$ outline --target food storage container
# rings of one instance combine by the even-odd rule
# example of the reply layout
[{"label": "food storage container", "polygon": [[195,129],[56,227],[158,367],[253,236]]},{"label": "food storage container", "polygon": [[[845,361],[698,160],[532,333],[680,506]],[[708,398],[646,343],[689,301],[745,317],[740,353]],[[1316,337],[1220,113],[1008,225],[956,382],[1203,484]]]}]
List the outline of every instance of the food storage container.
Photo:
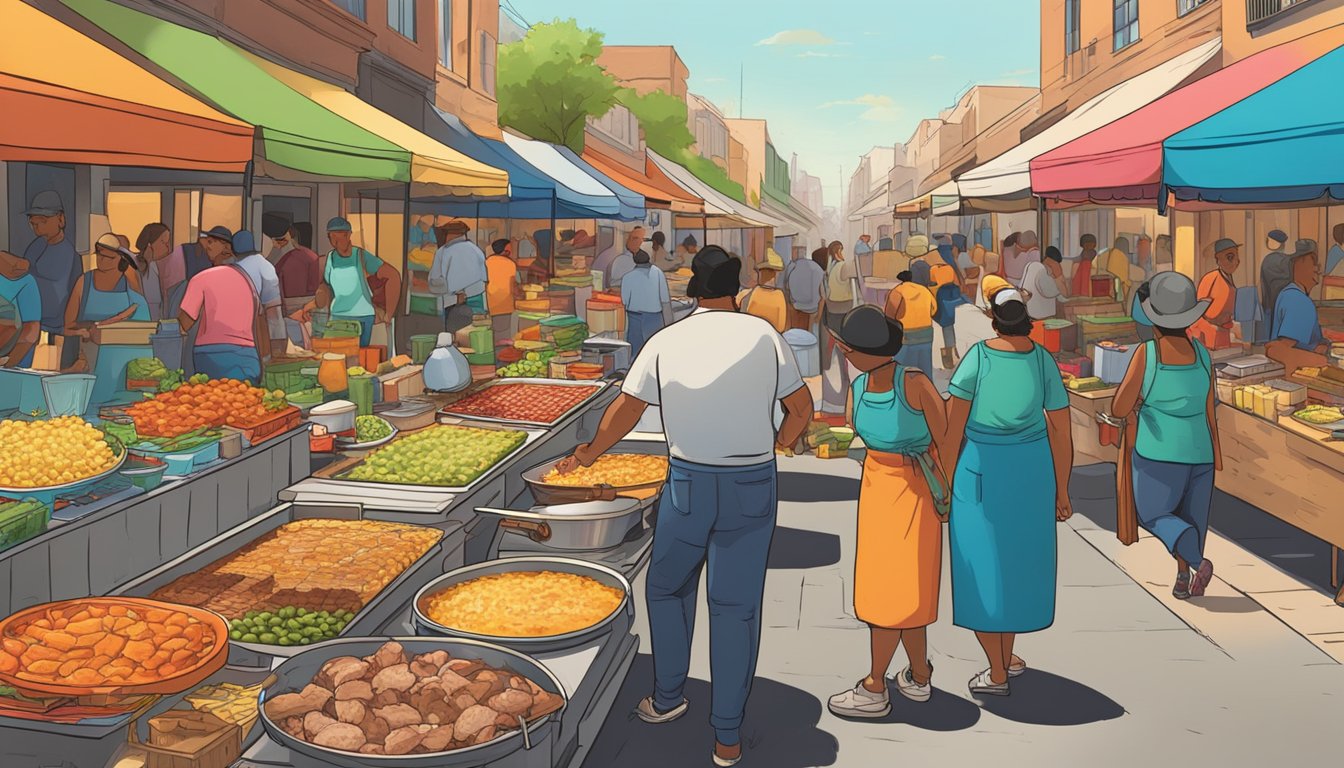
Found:
[{"label": "food storage container", "polygon": [[[265,713],[266,699],[285,693],[303,691],[328,661],[341,656],[372,656],[387,639],[351,639],[332,641],[312,646],[281,663],[275,670],[275,681],[262,691],[260,720],[267,735],[281,746],[319,765],[346,768],[465,768],[498,764],[521,750],[549,749],[564,708],[528,722],[526,730],[510,730],[483,744],[446,752],[395,756],[360,754],[325,748],[292,737]],[[496,644],[453,638],[399,637],[394,639],[402,645],[406,654],[417,655],[445,649],[452,657],[483,661],[493,667],[508,669],[527,678],[544,690],[559,696],[567,703],[568,697],[562,685],[552,672],[535,659]],[[538,764],[550,765],[550,757],[543,756]]]},{"label": "food storage container", "polygon": [[476,513],[501,518],[500,529],[526,536],[533,541],[555,549],[585,551],[608,549],[622,543],[634,528],[642,524],[646,504],[634,499],[624,498],[611,501],[599,501],[535,507],[527,511],[490,508],[478,508]]},{"label": "food storage container", "polygon": [[329,432],[337,434],[347,432],[355,429],[355,420],[357,413],[357,408],[355,404],[347,400],[337,400],[313,407],[307,416],[311,422],[326,427]]},{"label": "food storage container", "polygon": [[[619,573],[607,567],[576,559],[534,556],[530,557],[505,558],[459,568],[431,581],[418,592],[413,603],[415,625],[418,634],[433,636],[460,638],[492,643],[530,653],[549,653],[583,646],[609,633],[614,622],[623,617],[630,617],[633,613],[629,582]],[[479,635],[444,626],[427,617],[426,608],[431,597],[451,587],[485,576],[507,573],[549,571],[584,576],[624,592],[621,602],[609,616],[588,628],[563,634],[537,637],[495,637]]]},{"label": "food storage container", "polygon": [[160,485],[168,469],[168,465],[166,461],[154,457],[136,456],[130,456],[123,466],[120,474],[129,480],[133,486],[149,492]]},{"label": "food storage container", "polygon": [[413,364],[418,365],[423,365],[435,348],[437,341],[437,334],[419,334],[410,337],[411,353]]},{"label": "food storage container", "polygon": [[345,356],[338,353],[329,352],[322,355],[321,363],[318,368],[318,382],[327,393],[345,392],[348,388],[348,376]]},{"label": "food storage container", "polygon": [[242,451],[244,438],[244,432],[238,429],[227,427],[223,429],[223,434],[219,443],[220,459],[230,459],[239,457]]},{"label": "food storage container", "polygon": [[41,383],[49,417],[54,418],[62,416],[81,416],[87,411],[97,378],[90,374],[59,374],[42,377]]},{"label": "food storage container", "polygon": [[0,502],[0,551],[10,548],[44,532],[50,521],[50,505],[34,499],[27,499],[22,501]]},{"label": "food storage container", "polygon": [[437,405],[428,400],[411,398],[402,400],[395,408],[377,413],[399,431],[411,431],[432,425],[436,420]]},{"label": "food storage container", "polygon": [[1302,385],[1280,379],[1267,381],[1266,385],[1273,389],[1278,401],[1278,407],[1298,406],[1307,400],[1307,389]]}]

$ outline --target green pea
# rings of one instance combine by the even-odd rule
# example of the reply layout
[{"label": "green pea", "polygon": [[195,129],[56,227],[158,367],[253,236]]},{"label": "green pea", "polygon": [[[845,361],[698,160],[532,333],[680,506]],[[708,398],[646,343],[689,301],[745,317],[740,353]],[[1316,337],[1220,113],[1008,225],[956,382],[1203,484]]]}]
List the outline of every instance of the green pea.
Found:
[{"label": "green pea", "polygon": [[246,633],[241,636],[241,642],[252,643],[258,643],[258,636],[253,633]]},{"label": "green pea", "polygon": [[260,642],[266,644],[274,644],[277,639],[277,635],[275,633],[267,632],[260,635]]},{"label": "green pea", "polygon": [[230,639],[236,641],[242,640],[243,635],[242,631],[237,630],[232,630],[230,633]]},{"label": "green pea", "polygon": [[281,646],[289,646],[293,645],[293,643],[288,636],[280,636],[278,639],[277,644]]},{"label": "green pea", "polygon": [[285,627],[291,630],[295,630],[300,629],[301,625],[299,621],[295,619],[290,619],[283,623]]},{"label": "green pea", "polygon": [[303,616],[308,613],[307,609],[301,607],[296,609],[297,616]]},{"label": "green pea", "polygon": [[300,641],[300,645],[304,645],[304,646],[312,644],[312,639],[304,637]]}]

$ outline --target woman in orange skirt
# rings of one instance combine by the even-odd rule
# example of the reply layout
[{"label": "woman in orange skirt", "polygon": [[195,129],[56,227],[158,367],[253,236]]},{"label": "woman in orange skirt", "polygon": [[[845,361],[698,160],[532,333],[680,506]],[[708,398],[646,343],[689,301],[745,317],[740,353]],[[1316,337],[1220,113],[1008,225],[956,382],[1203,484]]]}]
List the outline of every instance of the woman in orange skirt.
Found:
[{"label": "woman in orange skirt", "polygon": [[831,697],[828,709],[841,717],[882,718],[891,710],[885,675],[898,647],[903,643],[910,663],[896,676],[897,690],[912,701],[925,702],[931,697],[932,664],[927,659],[926,628],[937,619],[942,549],[942,524],[931,488],[930,475],[940,495],[946,492],[930,450],[933,435],[943,435],[946,420],[944,402],[931,381],[921,372],[896,365],[894,358],[902,344],[903,328],[876,307],[864,306],[849,312],[837,333],[837,342],[851,364],[863,372],[852,384],[849,408],[850,420],[867,450],[860,489],[854,591],[856,616],[871,627],[871,666],[869,674],[853,688]]}]

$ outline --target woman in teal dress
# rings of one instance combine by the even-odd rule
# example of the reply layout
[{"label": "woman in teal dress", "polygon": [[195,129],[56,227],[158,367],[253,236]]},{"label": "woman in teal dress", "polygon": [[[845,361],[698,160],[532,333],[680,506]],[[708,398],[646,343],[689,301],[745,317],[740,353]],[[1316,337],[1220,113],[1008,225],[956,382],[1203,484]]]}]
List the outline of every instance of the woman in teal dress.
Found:
[{"label": "woman in teal dress", "polygon": [[92,332],[95,327],[128,320],[147,321],[151,318],[147,300],[138,290],[138,274],[134,268],[134,256],[123,246],[115,235],[103,235],[95,245],[95,269],[84,274],[76,283],[67,305],[65,320],[66,328],[86,338],[92,338]]},{"label": "woman in teal dress", "polygon": [[982,287],[997,337],[976,345],[966,356],[951,379],[947,446],[957,450],[949,527],[954,624],[975,631],[990,665],[968,683],[972,694],[1009,695],[1009,677],[1024,673],[1026,664],[1012,653],[1016,634],[1042,630],[1053,624],[1056,586],[1056,523],[1072,515],[1067,489],[1073,458],[1067,397],[1057,365],[1047,351],[1027,338],[1033,329],[1023,294],[998,276],[987,276]]}]

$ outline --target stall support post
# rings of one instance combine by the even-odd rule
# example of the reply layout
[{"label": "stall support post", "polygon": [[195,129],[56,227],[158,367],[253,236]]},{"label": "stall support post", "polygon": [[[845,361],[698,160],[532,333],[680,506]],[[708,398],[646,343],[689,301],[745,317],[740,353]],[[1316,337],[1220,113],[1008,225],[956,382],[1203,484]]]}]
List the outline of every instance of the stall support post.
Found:
[{"label": "stall support post", "polygon": [[550,235],[551,244],[548,268],[548,281],[555,278],[556,268],[556,259],[558,242],[557,231],[557,194],[553,191],[550,203],[550,225],[551,237]]},{"label": "stall support post", "polygon": [[243,208],[242,229],[247,230],[251,227],[253,215],[252,204],[252,197],[255,167],[253,160],[248,160],[245,166],[243,185]]}]

